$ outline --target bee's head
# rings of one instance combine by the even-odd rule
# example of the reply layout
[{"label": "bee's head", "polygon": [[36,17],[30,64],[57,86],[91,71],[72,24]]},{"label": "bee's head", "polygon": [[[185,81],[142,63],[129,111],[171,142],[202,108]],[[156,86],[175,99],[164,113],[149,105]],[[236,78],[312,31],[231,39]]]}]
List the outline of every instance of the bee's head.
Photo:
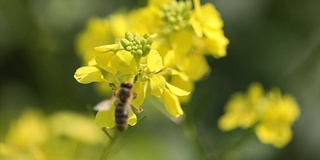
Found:
[{"label": "bee's head", "polygon": [[120,87],[129,88],[127,89],[132,89],[132,87],[133,87],[131,83],[128,83],[125,82],[121,83]]}]

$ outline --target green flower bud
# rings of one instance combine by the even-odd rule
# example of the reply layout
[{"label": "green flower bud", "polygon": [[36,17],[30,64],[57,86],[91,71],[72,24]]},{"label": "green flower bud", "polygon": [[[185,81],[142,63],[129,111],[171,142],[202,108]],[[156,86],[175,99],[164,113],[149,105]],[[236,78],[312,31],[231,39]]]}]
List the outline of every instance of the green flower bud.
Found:
[{"label": "green flower bud", "polygon": [[128,46],[125,48],[127,51],[131,51],[132,50],[132,46]]},{"label": "green flower bud", "polygon": [[120,41],[122,46],[125,48],[128,46],[130,46],[130,41],[129,41],[126,39],[121,39]]},{"label": "green flower bud", "polygon": [[141,56],[141,54],[142,56],[144,52],[140,49],[138,49],[137,52],[137,54]]},{"label": "green flower bud", "polygon": [[121,44],[126,51],[131,52],[132,55],[139,61],[141,57],[148,55],[151,49],[151,44],[153,43],[153,39],[149,34],[145,34],[142,38],[139,34],[134,34],[133,36],[130,32],[126,32],[125,35],[125,39],[121,39]]},{"label": "green flower bud", "polygon": [[161,16],[162,14],[162,19],[165,23],[166,25],[164,28],[164,32],[169,34],[169,33],[173,31],[177,31],[184,28],[188,27],[189,23],[189,21],[192,11],[192,4],[190,0],[186,0],[188,1],[172,1],[170,4],[163,6]]},{"label": "green flower bud", "polygon": [[125,38],[130,41],[133,41],[133,36],[130,32],[126,32],[125,34]]}]

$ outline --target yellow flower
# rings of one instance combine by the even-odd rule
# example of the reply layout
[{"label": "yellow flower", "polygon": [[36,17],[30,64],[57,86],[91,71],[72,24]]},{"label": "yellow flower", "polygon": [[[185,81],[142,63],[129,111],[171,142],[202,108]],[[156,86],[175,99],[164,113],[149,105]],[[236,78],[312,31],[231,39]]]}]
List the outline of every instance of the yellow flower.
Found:
[{"label": "yellow flower", "polygon": [[[169,83],[182,89],[185,90],[189,91],[193,91],[195,87],[193,82],[190,81],[186,75],[181,72],[176,74],[174,73],[172,73],[172,75],[170,79]],[[184,96],[178,97],[180,102],[182,103],[186,103],[189,102],[189,101],[192,96],[192,92],[190,92],[190,94],[186,96]]]},{"label": "yellow flower", "polygon": [[[184,80],[186,85],[179,85],[186,90],[192,88],[194,82],[199,80],[210,73],[210,68],[204,55],[205,53],[209,53],[214,57],[218,58],[226,55],[226,47],[229,40],[225,37],[222,29],[223,23],[218,12],[212,4],[206,4],[201,6],[199,0],[194,0],[194,8],[193,10],[191,1],[183,1],[167,0],[163,1],[157,0],[149,0],[147,6],[128,12],[118,12],[106,18],[97,20],[93,20],[79,39],[78,48],[83,48],[80,50],[89,50],[93,52],[92,48],[99,45],[109,43],[114,43],[114,40],[126,31],[134,32],[139,34],[146,33],[154,33],[158,36],[154,40],[154,47],[160,54],[164,63],[164,68],[170,68],[179,71],[188,76],[188,80]],[[122,65],[115,67],[112,66],[114,53],[96,54],[84,54],[85,61],[90,60],[88,64],[92,66],[97,64],[109,73],[115,74]],[[107,82],[114,81],[116,78],[103,72],[103,76]],[[94,81],[81,80],[80,83],[100,82],[105,80],[95,78]],[[103,59],[103,62],[97,62],[95,61]],[[104,58],[96,58],[101,55]],[[104,62],[108,59],[109,63]],[[102,28],[108,31],[106,33]],[[183,86],[190,86],[185,88]]]},{"label": "yellow flower", "polygon": [[93,60],[96,53],[93,48],[97,46],[105,44],[107,42],[112,42],[114,39],[111,32],[110,25],[109,21],[101,18],[99,18],[95,17],[90,19],[85,30],[78,35],[76,43],[76,47],[78,55],[81,57],[85,65],[89,62],[89,64],[94,64]]},{"label": "yellow flower", "polygon": [[[181,116],[183,113],[177,96],[184,96],[189,93],[167,83],[165,79],[162,75],[156,74],[163,68],[161,56],[154,50],[151,51],[146,58],[141,61],[147,60],[139,65],[142,67],[138,69],[137,66],[132,65],[135,61],[133,57],[129,52],[124,51],[120,51],[115,56],[119,57],[114,60],[114,65],[118,67],[119,71],[125,75],[130,75],[122,77],[128,77],[122,81],[130,81],[131,77],[136,77],[137,81],[133,83],[133,92],[137,93],[138,97],[132,101],[132,106],[138,109],[143,102],[146,94],[150,94],[156,97],[163,99],[165,106],[167,110],[172,116],[177,117]],[[113,104],[111,109],[106,111],[98,111],[96,118],[96,122],[99,127],[113,128],[115,125],[115,108]],[[131,109],[130,112],[128,122],[131,126],[135,125],[137,122],[137,117]],[[151,89],[147,89],[148,86]]]},{"label": "yellow flower", "polygon": [[[47,119],[42,112],[33,110],[26,110],[22,114],[10,127],[5,138],[0,140],[0,159],[11,159],[18,160],[22,159],[31,160],[41,160],[70,159],[74,159],[77,151],[69,148],[77,143],[77,149],[91,152],[95,150],[96,146],[92,147],[91,145],[103,145],[107,139],[106,138],[101,131],[93,122],[90,118],[73,112],[67,112],[63,111],[50,115]],[[89,159],[88,155],[82,154],[76,157],[79,157]]]},{"label": "yellow flower", "polygon": [[276,88],[271,91],[268,96],[268,101],[266,105],[261,118],[260,123],[256,126],[255,131],[260,141],[267,144],[271,144],[277,148],[281,148],[288,144],[292,138],[292,134],[291,127],[298,118],[300,114],[299,108],[293,96],[287,95],[282,96],[279,89]]},{"label": "yellow flower", "polygon": [[190,19],[190,22],[194,30],[194,31],[198,37],[204,37],[202,40],[207,51],[213,56],[217,58],[222,57],[226,55],[226,48],[229,42],[227,38],[224,36],[222,28],[223,26],[223,22],[221,18],[219,13],[212,4],[208,3],[202,6],[200,6],[200,0],[194,0],[194,5],[195,9]]},{"label": "yellow flower", "polygon": [[[61,111],[51,115],[48,119],[48,123],[50,128],[51,134],[54,136],[59,136],[68,137],[87,144],[96,144],[103,143],[102,140],[104,140],[104,136],[92,121],[90,118],[85,116],[78,113],[67,111]],[[83,131],[87,131],[84,134]]]},{"label": "yellow flower", "polygon": [[226,113],[221,117],[220,118],[218,124],[219,124],[219,128],[224,131],[229,131],[234,129],[240,127],[244,129],[248,128],[254,125],[259,119],[259,111],[261,107],[260,107],[263,102],[264,93],[261,84],[257,83],[254,83],[249,86],[248,91],[249,92],[245,95],[244,93],[238,93],[234,94],[228,102],[225,107],[225,111]]},{"label": "yellow flower", "polygon": [[49,138],[49,133],[47,124],[44,116],[39,112],[32,110],[33,111],[28,111],[23,114],[12,126],[7,134],[5,139],[5,143],[0,144],[0,157],[6,157],[9,159],[28,159],[43,160],[47,158],[43,151],[42,147]]},{"label": "yellow flower", "polygon": [[261,142],[267,144],[271,144],[277,148],[281,148],[288,144],[292,138],[292,133],[291,128],[294,122],[296,121],[300,114],[299,106],[293,96],[287,95],[282,96],[280,90],[276,88],[272,90],[265,96],[262,89],[261,85],[257,83],[253,83],[249,88],[248,92],[246,96],[242,93],[236,93],[229,101],[226,106],[226,113],[220,118],[218,123],[221,130],[225,131],[229,131],[238,127],[245,129],[250,127],[254,127],[257,136]]},{"label": "yellow flower", "polygon": [[[174,69],[170,69],[164,68],[162,58],[156,50],[150,48],[153,42],[152,37],[148,35],[141,37],[137,34],[133,35],[131,33],[127,32],[124,39],[120,39],[119,44],[113,44],[96,47],[95,50],[101,53],[95,55],[96,66],[88,66],[80,67],[76,72],[74,76],[77,81],[84,84],[95,82],[106,82],[110,84],[117,84],[118,87],[121,82],[129,82],[133,84],[133,92],[138,94],[138,97],[132,101],[133,107],[139,109],[145,98],[145,96],[149,94],[161,99],[164,103],[165,107],[170,114],[175,117],[179,117],[183,114],[178,97],[179,96],[186,96],[190,93],[168,83],[165,77],[170,74],[179,76],[188,79],[184,74]],[[96,121],[100,127],[114,128],[115,124],[115,112],[114,114],[115,106],[109,103],[110,109],[97,112]],[[130,112],[128,124],[133,125],[137,124],[137,117],[131,110]],[[102,73],[107,72],[113,78],[106,79]],[[105,104],[110,102],[101,102]]]},{"label": "yellow flower", "polygon": [[[191,1],[159,0],[149,0],[147,6],[128,12],[117,13],[105,19],[109,32],[106,37],[112,37],[116,40],[115,44],[102,46],[94,48],[97,52],[91,60],[88,66],[81,67],[76,72],[75,77],[78,82],[85,84],[95,82],[108,84],[113,83],[118,85],[122,82],[128,82],[133,83],[133,91],[140,94],[132,103],[134,107],[139,107],[143,102],[146,95],[150,94],[161,99],[164,103],[167,110],[171,115],[177,117],[183,114],[179,100],[186,101],[192,96],[184,90],[192,91],[194,88],[194,82],[199,80],[210,73],[210,68],[206,60],[205,53],[209,53],[214,57],[219,58],[226,55],[226,47],[229,42],[222,31],[223,23],[218,12],[213,5],[207,4],[201,6],[199,0],[194,0],[194,10]],[[124,39],[116,39],[120,34],[126,31],[134,32],[138,34],[132,35],[127,32]],[[149,36],[141,37],[138,35],[143,33],[153,33],[158,37]],[[106,41],[105,43],[114,43],[114,41]],[[105,119],[100,123],[105,125]],[[92,33],[92,35],[97,35],[99,33]],[[150,44],[154,44],[152,50]],[[94,39],[94,36],[87,36]]]}]

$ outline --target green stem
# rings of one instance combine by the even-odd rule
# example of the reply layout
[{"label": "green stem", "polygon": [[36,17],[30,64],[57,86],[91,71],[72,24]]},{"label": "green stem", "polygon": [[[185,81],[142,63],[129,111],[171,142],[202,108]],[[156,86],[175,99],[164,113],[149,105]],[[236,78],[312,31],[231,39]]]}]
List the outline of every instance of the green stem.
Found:
[{"label": "green stem", "polygon": [[112,136],[105,130],[107,129],[105,129],[103,130],[110,139],[110,141],[104,149],[101,155],[100,160],[108,159],[106,158],[109,156],[110,152],[112,149],[114,144],[117,139],[118,135],[118,131],[117,133],[116,131],[114,137],[110,137]]},{"label": "green stem", "polygon": [[186,121],[184,121],[183,126],[183,130],[186,138],[194,144],[197,148],[199,152],[199,156],[200,155],[206,156],[206,151],[204,147],[199,138],[196,127],[191,123]]},{"label": "green stem", "polygon": [[[110,141],[104,149],[101,155],[100,160],[102,160],[107,159],[110,154],[110,153],[112,149],[114,153],[117,153],[119,150],[119,148],[114,148],[114,144],[115,144],[117,140],[118,142],[117,141],[117,146],[119,145],[119,141],[120,141],[128,136],[128,133],[124,134],[125,133],[121,133],[118,131],[116,131],[114,136],[112,137],[108,132],[106,128],[104,128],[106,127],[102,128],[102,131],[107,135],[110,140]],[[145,113],[140,119],[139,118],[137,123],[139,123],[146,118],[146,117]]]},{"label": "green stem", "polygon": [[[110,141],[106,147],[104,149],[101,155],[100,160],[102,160],[107,159],[111,151],[115,141],[116,141],[118,135],[116,131],[116,135],[115,133],[114,137],[111,137]],[[108,138],[110,136],[109,134]]]},{"label": "green stem", "polygon": [[102,130],[107,136],[111,141],[113,139],[111,135],[109,133],[105,127],[103,127]]},{"label": "green stem", "polygon": [[254,134],[253,129],[248,129],[244,135],[238,140],[230,146],[220,151],[220,153],[218,153],[218,157],[222,159],[223,156],[224,158],[224,155],[228,154],[229,151],[237,149],[237,148],[242,146],[244,142],[248,140],[248,138],[250,138],[253,134],[253,132]]}]

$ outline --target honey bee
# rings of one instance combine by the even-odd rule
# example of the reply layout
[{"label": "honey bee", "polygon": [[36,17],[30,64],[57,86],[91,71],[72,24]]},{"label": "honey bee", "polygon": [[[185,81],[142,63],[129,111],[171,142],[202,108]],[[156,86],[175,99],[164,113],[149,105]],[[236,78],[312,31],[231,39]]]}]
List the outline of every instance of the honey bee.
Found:
[{"label": "honey bee", "polygon": [[122,82],[119,88],[114,91],[114,96],[110,99],[105,100],[101,102],[94,107],[94,110],[109,110],[114,103],[115,105],[115,120],[117,129],[121,132],[125,131],[126,130],[128,126],[127,124],[129,116],[131,104],[132,100],[136,98],[137,94],[132,92],[133,85],[130,83],[128,83]]}]

